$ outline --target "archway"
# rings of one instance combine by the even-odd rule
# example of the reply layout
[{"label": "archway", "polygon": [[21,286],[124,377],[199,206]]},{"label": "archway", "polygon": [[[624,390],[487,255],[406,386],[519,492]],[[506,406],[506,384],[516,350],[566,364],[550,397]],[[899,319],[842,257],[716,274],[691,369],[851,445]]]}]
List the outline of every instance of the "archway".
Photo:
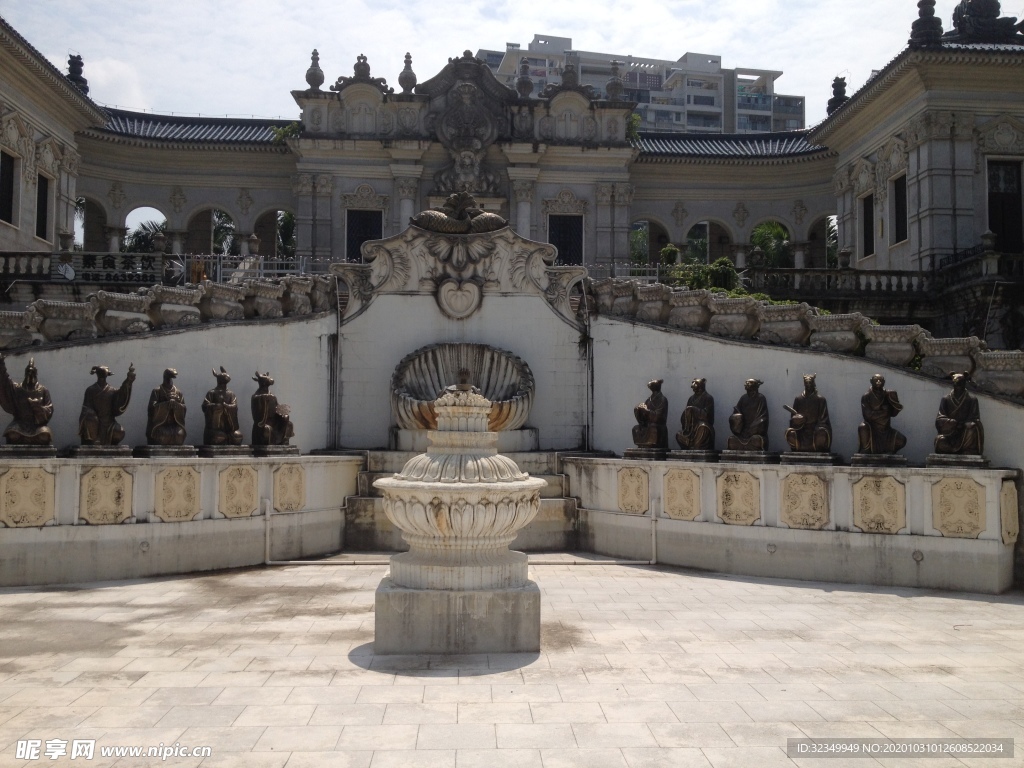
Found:
[{"label": "archway", "polygon": [[[783,224],[776,220],[767,220],[758,224],[751,230],[750,241],[752,251],[749,261],[751,266],[763,266],[771,268],[791,268],[793,264],[793,254],[789,229]],[[755,249],[760,249],[761,253],[755,254]]]},{"label": "archway", "polygon": [[126,233],[121,244],[120,251],[128,253],[149,253],[157,251],[163,252],[167,244],[166,240],[167,218],[160,210],[152,207],[141,206],[134,209],[127,214],[125,221]]},{"label": "archway", "polygon": [[230,214],[218,208],[206,208],[192,214],[188,221],[184,242],[183,252],[187,254],[204,255],[218,254],[223,255],[239,255],[241,242],[235,236],[235,224]]},{"label": "archway", "polygon": [[630,253],[633,261],[651,264],[658,264],[661,260],[661,252],[671,241],[668,231],[663,225],[653,219],[640,219],[632,223],[630,242]]},{"label": "archway", "polygon": [[88,252],[107,252],[109,245],[109,241],[105,233],[107,225],[107,218],[104,209],[97,203],[85,197],[81,197],[76,200],[75,219],[75,243],[76,249]]},{"label": "archway", "polygon": [[[250,252],[274,259],[291,260],[295,259],[296,241],[296,230],[294,214],[290,211],[284,210],[272,210],[262,213],[256,220],[253,230],[259,243],[250,243]],[[259,249],[254,251],[253,246]]]},{"label": "archway", "polygon": [[714,221],[707,221],[708,238],[708,262],[712,263],[721,258],[733,259],[732,246],[733,242],[729,232],[724,226]]},{"label": "archway", "polygon": [[833,215],[822,217],[815,221],[809,229],[806,254],[806,267],[817,269],[834,268],[838,265],[837,256],[838,243],[837,232],[837,217]]}]

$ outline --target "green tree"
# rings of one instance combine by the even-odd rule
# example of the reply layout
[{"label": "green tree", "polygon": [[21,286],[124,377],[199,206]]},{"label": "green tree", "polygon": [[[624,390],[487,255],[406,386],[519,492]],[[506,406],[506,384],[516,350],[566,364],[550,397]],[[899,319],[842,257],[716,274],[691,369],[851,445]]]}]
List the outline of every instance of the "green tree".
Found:
[{"label": "green tree", "polygon": [[750,243],[764,253],[764,266],[775,268],[787,268],[793,266],[793,258],[790,246],[789,234],[785,226],[776,221],[768,221],[758,225],[751,231]]},{"label": "green tree", "polygon": [[212,213],[213,233],[213,251],[218,254],[233,255],[240,255],[240,244],[235,236],[235,225],[229,214],[219,209],[214,209]]},{"label": "green tree", "polygon": [[277,253],[279,258],[288,259],[294,259],[296,248],[296,233],[295,218],[293,213],[286,211],[279,211],[277,217]]},{"label": "green tree", "polygon": [[647,264],[649,260],[649,229],[645,223],[641,226],[636,226],[630,231],[629,242],[630,259],[633,264]]},{"label": "green tree", "polygon": [[832,269],[838,268],[838,236],[837,217],[832,216],[827,219],[826,228],[826,267]]},{"label": "green tree", "polygon": [[141,222],[125,236],[121,249],[124,253],[151,253],[154,249],[154,235],[166,232],[167,221],[151,221]]}]

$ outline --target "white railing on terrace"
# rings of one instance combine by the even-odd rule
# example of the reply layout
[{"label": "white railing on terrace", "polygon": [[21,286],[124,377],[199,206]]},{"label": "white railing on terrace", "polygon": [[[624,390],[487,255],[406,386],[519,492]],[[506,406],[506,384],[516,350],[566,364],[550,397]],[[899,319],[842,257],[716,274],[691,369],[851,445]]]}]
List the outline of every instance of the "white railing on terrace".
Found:
[{"label": "white railing on terrace", "polygon": [[304,274],[311,275],[326,274],[331,263],[337,261],[330,258],[303,256],[290,259],[259,256],[237,256],[215,254],[211,255],[169,255],[165,256],[173,281],[195,283],[205,279],[220,283],[239,283],[247,279],[276,278]]}]

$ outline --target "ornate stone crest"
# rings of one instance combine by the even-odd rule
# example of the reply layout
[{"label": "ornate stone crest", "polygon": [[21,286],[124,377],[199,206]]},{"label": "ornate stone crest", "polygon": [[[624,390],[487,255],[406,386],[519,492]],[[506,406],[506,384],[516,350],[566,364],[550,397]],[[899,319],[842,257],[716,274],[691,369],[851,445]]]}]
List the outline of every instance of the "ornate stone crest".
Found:
[{"label": "ornate stone crest", "polygon": [[341,194],[342,209],[373,210],[382,210],[386,219],[386,213],[389,207],[390,200],[389,196],[377,194],[370,184],[361,184],[353,193]]},{"label": "ornate stone crest", "polygon": [[820,530],[829,523],[828,484],[823,477],[811,474],[794,473],[785,477],[782,483],[781,494],[780,520],[790,528]]},{"label": "ornate stone crest", "polygon": [[967,538],[976,538],[986,528],[985,496],[985,488],[969,478],[944,478],[932,486],[932,505],[933,525],[944,537]]},{"label": "ornate stone crest", "polygon": [[303,509],[306,504],[306,485],[304,468],[298,464],[286,464],[274,470],[274,482],[273,501],[275,510],[279,512],[290,512]]},{"label": "ornate stone crest", "polygon": [[159,472],[156,477],[155,490],[155,516],[165,522],[185,522],[193,520],[200,512],[200,474],[192,467],[175,467]]},{"label": "ornate stone crest", "polygon": [[996,154],[1019,155],[1024,154],[1024,123],[1010,115],[1004,115],[990,121],[978,130],[978,144],[981,152]]},{"label": "ornate stone crest", "polygon": [[802,199],[796,201],[790,211],[794,221],[798,226],[802,225],[808,210]]},{"label": "ornate stone crest", "polygon": [[55,509],[54,501],[55,475],[40,468],[14,468],[5,473],[0,479],[0,523],[8,527],[41,527],[54,519]]},{"label": "ornate stone crest", "polygon": [[749,216],[749,212],[743,202],[738,203],[733,212],[733,216],[738,225],[742,230]]},{"label": "ornate stone crest", "polygon": [[246,465],[230,466],[220,471],[218,475],[218,511],[227,518],[240,518],[249,517],[258,510],[258,473],[254,467]]},{"label": "ornate stone crest", "polygon": [[126,198],[122,185],[118,182],[113,182],[109,190],[107,196],[114,210],[118,210],[124,205]]},{"label": "ornate stone crest", "polygon": [[896,534],[906,526],[905,486],[892,477],[874,476],[866,476],[853,485],[853,522],[858,529],[866,533]]},{"label": "ornate stone crest", "polygon": [[757,476],[744,472],[725,472],[717,478],[718,504],[717,514],[726,524],[750,526],[761,518],[760,501],[760,484]]},{"label": "ornate stone crest", "polygon": [[691,470],[673,469],[665,473],[664,480],[664,510],[667,517],[675,520],[692,521],[701,516],[700,476]]},{"label": "ornate stone crest", "polygon": [[172,190],[169,201],[175,213],[181,213],[188,201],[181,186],[175,186]]},{"label": "ornate stone crest", "polygon": [[132,500],[133,479],[130,473],[124,469],[115,467],[98,467],[90,470],[82,475],[80,486],[80,519],[94,525],[123,523],[132,516]]},{"label": "ornate stone crest", "polygon": [[570,189],[563,189],[558,194],[555,199],[545,199],[543,205],[544,214],[572,214],[583,215],[587,212],[588,201],[578,199]]},{"label": "ornate stone crest", "polygon": [[678,201],[674,207],[672,213],[675,222],[677,226],[682,227],[689,216],[689,213],[682,201]]},{"label": "ornate stone crest", "polygon": [[254,201],[248,189],[244,188],[240,188],[238,196],[236,200],[239,209],[243,215],[247,215]]},{"label": "ornate stone crest", "polygon": [[1014,481],[1003,481],[1000,496],[1001,530],[1001,537],[1004,544],[1009,545],[1016,543],[1019,535],[1019,520],[1018,495]]},{"label": "ornate stone crest", "polygon": [[649,478],[648,473],[645,469],[631,467],[619,469],[618,474],[618,504],[621,511],[630,514],[643,515],[649,510]]}]

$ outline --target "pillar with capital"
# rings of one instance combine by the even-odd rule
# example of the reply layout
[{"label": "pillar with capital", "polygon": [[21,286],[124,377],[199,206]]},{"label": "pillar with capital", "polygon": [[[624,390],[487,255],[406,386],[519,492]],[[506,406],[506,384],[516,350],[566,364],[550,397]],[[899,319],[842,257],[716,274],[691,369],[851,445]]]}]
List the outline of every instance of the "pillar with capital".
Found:
[{"label": "pillar with capital", "polygon": [[535,187],[535,181],[528,179],[512,180],[512,187],[515,204],[515,231],[526,238],[532,238],[532,203]]},{"label": "pillar with capital", "polygon": [[313,252],[313,222],[314,218],[313,205],[313,175],[309,173],[299,173],[293,179],[293,194],[295,198],[296,257],[310,257]]},{"label": "pillar with capital", "polygon": [[166,233],[170,243],[170,253],[174,255],[179,255],[183,254],[183,246],[186,234],[185,231],[179,230],[167,230]]},{"label": "pillar with capital", "polygon": [[419,176],[396,177],[396,188],[399,201],[398,212],[399,216],[398,227],[399,231],[403,230],[408,224],[410,219],[416,215],[416,204],[419,188]]},{"label": "pillar with capital", "polygon": [[124,227],[114,227],[108,226],[104,228],[104,236],[107,240],[108,244],[108,252],[113,253],[119,252],[124,238],[127,234],[128,230]]},{"label": "pillar with capital", "polygon": [[733,260],[737,269],[742,269],[747,267],[747,252],[750,245],[744,244],[737,244],[733,246],[734,257]]},{"label": "pillar with capital", "polygon": [[[809,244],[806,242],[792,242],[792,246],[794,258],[794,268],[797,270],[802,270],[806,268],[806,256]],[[794,276],[794,287],[800,287],[801,275],[797,272]]]}]

